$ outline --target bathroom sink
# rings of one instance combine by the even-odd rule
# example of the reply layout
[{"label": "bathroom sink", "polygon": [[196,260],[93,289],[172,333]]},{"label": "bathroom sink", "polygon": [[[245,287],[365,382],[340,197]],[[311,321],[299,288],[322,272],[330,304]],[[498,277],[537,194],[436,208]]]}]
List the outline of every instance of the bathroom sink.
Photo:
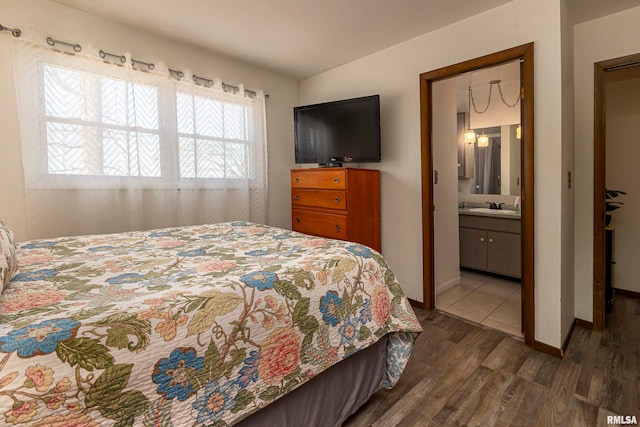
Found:
[{"label": "bathroom sink", "polygon": [[493,214],[497,214],[516,215],[520,215],[514,210],[505,209],[499,210],[500,209],[480,208],[469,208],[468,210],[471,212],[475,212]]}]

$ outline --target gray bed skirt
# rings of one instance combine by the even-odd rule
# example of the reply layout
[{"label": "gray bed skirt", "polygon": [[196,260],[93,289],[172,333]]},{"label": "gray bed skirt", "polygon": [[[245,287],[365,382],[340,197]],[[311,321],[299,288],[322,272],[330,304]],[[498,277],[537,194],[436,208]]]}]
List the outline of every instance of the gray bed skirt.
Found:
[{"label": "gray bed skirt", "polygon": [[236,424],[241,427],[288,426],[338,427],[376,392],[383,387],[386,373],[386,357],[387,335],[373,345],[354,354],[323,372],[308,382]]}]

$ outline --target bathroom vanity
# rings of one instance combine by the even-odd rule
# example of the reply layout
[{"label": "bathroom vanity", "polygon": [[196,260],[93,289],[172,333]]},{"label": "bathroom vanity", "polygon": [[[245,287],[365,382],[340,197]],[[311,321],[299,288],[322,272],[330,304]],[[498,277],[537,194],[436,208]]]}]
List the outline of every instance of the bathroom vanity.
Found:
[{"label": "bathroom vanity", "polygon": [[473,269],[521,279],[521,229],[520,216],[515,214],[511,211],[500,212],[502,211],[489,212],[478,209],[459,209],[460,266]]}]

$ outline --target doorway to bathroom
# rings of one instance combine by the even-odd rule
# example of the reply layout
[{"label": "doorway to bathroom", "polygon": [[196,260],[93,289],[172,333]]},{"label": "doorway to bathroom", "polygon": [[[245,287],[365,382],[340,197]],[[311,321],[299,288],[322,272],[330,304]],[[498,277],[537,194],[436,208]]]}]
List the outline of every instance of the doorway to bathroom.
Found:
[{"label": "doorway to bathroom", "polygon": [[[421,75],[422,180],[424,308],[430,310],[436,307],[436,279],[439,269],[445,268],[441,262],[457,263],[456,268],[460,268],[460,261],[466,257],[460,249],[460,226],[458,204],[437,199],[440,193],[435,191],[435,186],[451,186],[458,193],[458,171],[442,171],[434,168],[439,156],[448,154],[437,146],[434,123],[442,120],[458,120],[455,101],[453,107],[453,119],[441,108],[432,104],[439,87],[433,83],[440,82],[472,72],[515,63],[520,72],[519,86],[521,99],[520,106],[520,143],[521,151],[519,177],[519,227],[518,240],[514,239],[504,244],[498,263],[502,263],[514,253],[509,248],[516,244],[520,250],[519,265],[521,285],[509,281],[499,282],[496,276],[479,275],[477,267],[473,273],[462,272],[459,282],[474,283],[463,291],[470,291],[469,296],[486,285],[485,291],[491,290],[512,301],[519,299],[522,336],[527,344],[534,346],[534,292],[533,165],[533,43],[425,73]],[[507,233],[515,230],[512,224],[491,225],[509,213],[494,214],[488,206],[469,206],[470,209],[477,209],[471,217],[479,217],[464,220],[469,229],[475,228],[474,233],[484,233],[484,243],[479,236],[476,241],[487,244],[495,232]],[[459,252],[454,261],[441,256],[436,266],[436,233],[447,233],[439,224],[436,230],[436,216],[450,219],[449,228],[456,231],[449,235],[449,239],[438,239],[439,244],[454,246]],[[510,203],[499,199],[502,195],[491,202],[515,212],[516,196],[509,199]],[[492,96],[502,98],[509,103],[515,102],[506,98],[506,82],[499,87],[494,87]],[[484,165],[497,171],[501,166],[489,164],[495,156],[484,156]],[[476,123],[477,128],[485,131],[475,140],[476,146],[480,136],[491,138],[486,132],[493,126],[481,126]],[[474,179],[467,181],[470,190],[483,185],[480,179]],[[500,145],[502,141],[486,142],[483,137],[480,146]],[[483,108],[487,101],[486,94],[482,103],[478,100],[476,107]],[[514,268],[501,266],[496,267],[494,262],[493,267],[486,267],[490,273],[494,268]],[[477,254],[483,250],[473,249],[469,254]],[[498,179],[503,181],[507,179],[502,172]],[[498,77],[490,80],[496,86]],[[511,133],[507,122],[505,132]],[[476,149],[471,143],[466,149]],[[492,178],[488,175],[486,182],[490,183]],[[506,222],[517,218],[505,218]],[[494,229],[505,226],[506,230]],[[449,190],[441,194],[452,194]],[[472,127],[465,123],[465,127]]]}]

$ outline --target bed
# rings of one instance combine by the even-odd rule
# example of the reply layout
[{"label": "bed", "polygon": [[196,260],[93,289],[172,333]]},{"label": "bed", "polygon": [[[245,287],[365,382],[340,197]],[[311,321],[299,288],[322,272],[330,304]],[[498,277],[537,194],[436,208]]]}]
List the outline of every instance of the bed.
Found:
[{"label": "bed", "polygon": [[[314,425],[338,425],[377,389],[394,385],[404,369],[420,326],[395,277],[381,255],[368,247],[245,222],[233,222],[139,232],[60,238],[19,243],[13,255],[5,245],[0,269],[6,283],[0,297],[0,424],[113,426],[254,425],[299,424],[298,420],[315,420]],[[340,385],[343,394],[328,392]]]}]

